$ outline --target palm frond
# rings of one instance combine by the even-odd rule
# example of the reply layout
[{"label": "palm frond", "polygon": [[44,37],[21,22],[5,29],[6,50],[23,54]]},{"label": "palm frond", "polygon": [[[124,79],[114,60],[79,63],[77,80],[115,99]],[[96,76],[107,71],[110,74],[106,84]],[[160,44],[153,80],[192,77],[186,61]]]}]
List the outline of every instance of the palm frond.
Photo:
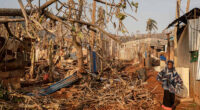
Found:
[{"label": "palm frond", "polygon": [[155,30],[157,30],[158,29],[157,24],[158,23],[154,20],[150,18],[147,20],[146,31],[152,32],[150,31]]}]

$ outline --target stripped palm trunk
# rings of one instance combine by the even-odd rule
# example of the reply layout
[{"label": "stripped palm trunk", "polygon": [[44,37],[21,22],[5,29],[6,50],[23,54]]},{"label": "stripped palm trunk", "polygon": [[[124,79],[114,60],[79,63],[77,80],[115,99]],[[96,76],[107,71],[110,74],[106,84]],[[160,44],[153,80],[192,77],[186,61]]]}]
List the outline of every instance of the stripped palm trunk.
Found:
[{"label": "stripped palm trunk", "polygon": [[30,78],[33,79],[34,72],[34,68],[35,62],[34,64],[35,60],[35,48],[33,43],[32,42],[31,55],[31,61],[30,74]]},{"label": "stripped palm trunk", "polygon": [[49,43],[49,49],[48,47],[49,51],[49,81],[53,81],[53,42],[51,39]]},{"label": "stripped palm trunk", "polygon": [[[72,32],[73,40],[73,44],[75,47],[77,51],[77,55],[78,65],[78,69],[81,71],[83,68],[84,70],[83,57],[82,45],[81,38],[76,34],[81,32],[81,25],[77,23],[73,23],[73,24],[75,27],[76,32]],[[83,0],[79,0],[79,5],[78,14],[76,16],[76,20],[81,20],[82,13],[83,9]]]}]

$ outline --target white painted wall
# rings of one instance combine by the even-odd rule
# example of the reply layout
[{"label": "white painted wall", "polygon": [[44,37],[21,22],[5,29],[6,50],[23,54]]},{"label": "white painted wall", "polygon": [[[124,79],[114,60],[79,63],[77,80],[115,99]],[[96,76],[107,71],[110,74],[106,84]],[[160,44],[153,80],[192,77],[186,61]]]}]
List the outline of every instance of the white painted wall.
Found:
[{"label": "white painted wall", "polygon": [[185,98],[189,97],[189,91],[190,93],[189,88],[189,68],[179,67],[177,67],[176,70],[182,79],[183,81],[183,90],[181,90],[180,94],[177,94]]}]

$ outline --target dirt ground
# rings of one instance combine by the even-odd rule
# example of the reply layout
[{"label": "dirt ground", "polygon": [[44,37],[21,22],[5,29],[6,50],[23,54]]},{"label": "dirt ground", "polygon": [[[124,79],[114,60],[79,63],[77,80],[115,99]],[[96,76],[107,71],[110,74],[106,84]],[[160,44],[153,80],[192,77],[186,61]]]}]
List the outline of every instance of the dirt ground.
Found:
[{"label": "dirt ground", "polygon": [[[37,100],[38,100],[42,103],[47,103],[46,105],[52,106],[53,104],[55,107],[55,109],[58,105],[60,108],[61,109],[77,109],[77,107],[73,108],[73,106],[64,102],[68,101],[69,103],[69,99],[73,97],[75,97],[76,98],[81,96],[77,94],[80,93],[80,94],[84,91],[78,87],[82,87],[85,85],[80,86],[79,84],[74,84],[74,85],[67,88],[63,88],[50,95],[43,97],[38,98]],[[154,69],[148,69],[147,72],[147,79],[145,83],[144,81],[144,88],[142,89],[148,89],[153,95],[153,101],[155,101],[155,107],[152,107],[154,108],[150,110],[162,110],[161,106],[163,98],[163,93],[164,91],[160,82],[159,83],[156,79],[158,72],[154,71]],[[186,103],[178,103],[178,101],[176,101],[176,110],[200,110],[200,106],[198,106],[197,104],[190,102]],[[44,84],[40,83],[41,84],[31,85],[33,86],[24,87],[19,91],[18,92],[22,91],[22,93],[30,93],[31,91],[33,92],[42,88],[48,87],[48,86],[52,84],[53,83],[48,83]],[[129,75],[127,76],[133,77],[136,71],[136,70],[142,68],[139,66],[126,65],[122,72],[126,72],[124,73]],[[118,103],[111,105],[106,105],[99,108],[101,110],[113,110],[112,106],[118,105]],[[80,105],[80,108],[88,109],[87,106],[82,107],[82,105]],[[77,99],[78,102],[76,103],[78,104],[80,100]],[[87,90],[85,91],[90,91],[86,89],[88,88],[83,87]],[[88,108],[90,108],[91,109],[91,106],[88,106]],[[49,103],[48,100],[51,99],[51,100]],[[95,85],[98,84],[100,83],[95,83]],[[93,94],[89,92],[90,94],[87,95]],[[97,90],[96,92],[93,93],[97,93]],[[121,85],[120,88],[122,88]],[[95,90],[94,88],[93,92]],[[94,108],[96,107],[93,107],[92,109]],[[62,104],[60,105],[57,104]],[[149,109],[144,109],[147,110]]]},{"label": "dirt ground", "polygon": [[[163,101],[163,99],[164,91],[160,82],[156,80],[156,79],[158,72],[154,71],[154,69],[151,69],[147,70],[147,78],[146,82],[147,82],[145,86],[147,88],[155,95],[155,97],[158,102],[156,109],[156,110],[160,110],[161,109],[161,105]],[[179,102],[177,99],[175,103],[176,107],[176,110],[200,110],[200,106],[192,102],[188,102],[180,103]],[[135,70],[136,68],[131,66],[127,66],[129,67],[126,67],[125,71],[129,72],[127,73],[135,72]]]}]

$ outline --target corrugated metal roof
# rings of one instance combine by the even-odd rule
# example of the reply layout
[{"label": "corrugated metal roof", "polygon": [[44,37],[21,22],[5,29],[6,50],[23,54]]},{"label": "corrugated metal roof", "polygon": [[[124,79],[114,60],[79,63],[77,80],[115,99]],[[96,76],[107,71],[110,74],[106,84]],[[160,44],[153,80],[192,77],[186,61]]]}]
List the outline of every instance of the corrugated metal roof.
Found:
[{"label": "corrugated metal roof", "polygon": [[188,23],[188,19],[194,19],[195,15],[196,17],[200,16],[200,9],[199,8],[195,8],[193,9],[189,12],[183,15],[177,19],[173,21],[173,22],[169,24],[167,28],[169,28],[174,25],[178,22],[181,23],[179,22],[186,24]]},{"label": "corrugated metal roof", "polygon": [[189,20],[189,50],[192,51],[198,51],[199,50],[200,42],[200,31],[199,33],[200,29],[200,18],[198,19],[193,19]]}]

